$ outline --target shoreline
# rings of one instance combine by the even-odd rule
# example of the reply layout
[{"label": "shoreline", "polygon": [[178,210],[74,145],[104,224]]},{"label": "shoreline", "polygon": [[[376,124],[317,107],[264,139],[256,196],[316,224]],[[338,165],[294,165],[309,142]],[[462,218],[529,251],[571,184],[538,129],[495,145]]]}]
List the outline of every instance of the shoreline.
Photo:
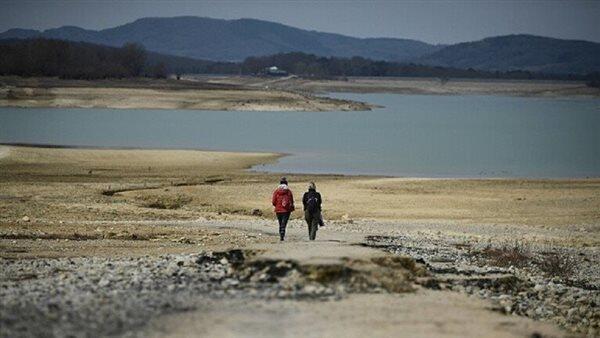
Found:
[{"label": "shoreline", "polygon": [[321,95],[335,93],[387,93],[405,95],[481,95],[554,98],[600,98],[600,89],[588,87],[582,82],[564,81],[464,79],[453,79],[443,83],[437,78],[392,78],[350,77],[344,80],[327,80],[288,78],[275,81],[271,78],[228,76],[190,75],[181,80],[132,79],[120,80],[64,80],[53,78],[34,78],[0,77],[0,107],[27,108],[78,108],[190,110],[234,111],[297,111],[308,112],[331,111],[368,111],[379,107],[375,104],[334,98]]},{"label": "shoreline", "polygon": [[332,98],[322,97],[296,91],[259,88],[227,84],[212,84],[181,80],[157,80],[139,79],[88,81],[80,80],[63,80],[52,78],[32,78],[0,77],[0,107],[27,108],[95,108],[118,109],[204,110],[215,111],[299,111],[308,112],[331,111],[351,111],[370,110],[374,107],[366,103]]},{"label": "shoreline", "polygon": [[[474,181],[480,180],[530,181],[576,181],[599,180],[600,176],[550,176],[546,177],[508,176],[419,176],[384,174],[354,173],[318,172],[309,172],[265,170],[260,170],[260,166],[268,165],[270,162],[259,163],[245,169],[247,172],[256,173],[283,175],[309,175],[323,177],[371,178],[376,179],[382,179],[387,178],[391,179],[412,181],[419,180],[427,181],[440,180],[446,180],[451,181],[455,180]],[[37,143],[6,142],[0,142],[0,158],[8,156],[11,147],[59,149],[102,150],[128,150],[151,151],[195,151],[213,153],[229,153],[234,154],[238,153],[274,155],[276,161],[289,156],[294,156],[294,153],[280,152],[272,152],[216,149],[196,148],[155,148],[133,147],[94,146],[80,145],[68,145]]]}]

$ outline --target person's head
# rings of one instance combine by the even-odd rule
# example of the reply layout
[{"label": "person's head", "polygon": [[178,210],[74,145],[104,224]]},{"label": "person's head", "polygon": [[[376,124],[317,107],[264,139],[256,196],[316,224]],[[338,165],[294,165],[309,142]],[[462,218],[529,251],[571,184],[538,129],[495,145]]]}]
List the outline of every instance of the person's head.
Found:
[{"label": "person's head", "polygon": [[288,185],[287,179],[286,177],[282,177],[280,180],[280,184]]},{"label": "person's head", "polygon": [[308,187],[309,190],[316,190],[316,186],[314,182],[309,182]]}]

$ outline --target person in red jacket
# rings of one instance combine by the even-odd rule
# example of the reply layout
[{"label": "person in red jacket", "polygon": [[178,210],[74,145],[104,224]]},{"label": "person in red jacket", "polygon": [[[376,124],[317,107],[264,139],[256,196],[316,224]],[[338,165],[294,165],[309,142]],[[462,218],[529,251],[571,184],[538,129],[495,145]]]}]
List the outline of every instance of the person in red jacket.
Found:
[{"label": "person in red jacket", "polygon": [[283,176],[280,181],[280,185],[278,187],[273,193],[272,199],[272,203],[275,208],[275,212],[279,223],[279,228],[280,240],[284,242],[286,228],[291,212],[295,210],[294,205],[293,195],[291,190],[289,189],[287,179]]}]

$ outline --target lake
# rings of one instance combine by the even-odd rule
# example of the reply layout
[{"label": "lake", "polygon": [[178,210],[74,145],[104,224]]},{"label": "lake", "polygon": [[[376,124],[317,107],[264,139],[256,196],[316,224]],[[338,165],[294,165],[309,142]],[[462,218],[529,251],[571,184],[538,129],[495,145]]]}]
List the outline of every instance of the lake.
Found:
[{"label": "lake", "polygon": [[293,154],[272,165],[259,166],[255,169],[281,172],[358,174],[427,177],[600,177],[600,99],[527,98],[494,96],[443,96],[376,94],[334,94],[335,97],[370,102],[385,107],[364,112],[260,112],[115,109],[0,108],[0,143],[26,143],[107,147],[163,148],[283,152]]}]

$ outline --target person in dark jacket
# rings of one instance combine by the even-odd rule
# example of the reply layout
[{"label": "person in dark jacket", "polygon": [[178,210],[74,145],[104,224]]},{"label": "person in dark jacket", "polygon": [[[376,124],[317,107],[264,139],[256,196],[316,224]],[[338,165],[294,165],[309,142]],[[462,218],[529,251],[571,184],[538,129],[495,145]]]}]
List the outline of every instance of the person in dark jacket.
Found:
[{"label": "person in dark jacket", "polygon": [[295,210],[294,205],[294,201],[292,191],[289,189],[287,179],[283,176],[280,181],[280,184],[277,189],[273,192],[272,199],[272,203],[275,208],[275,212],[277,216],[279,227],[280,241],[284,241],[287,223],[289,219],[291,212]]},{"label": "person in dark jacket", "polygon": [[316,186],[314,182],[310,182],[308,187],[308,191],[303,195],[303,204],[306,223],[307,221],[309,236],[309,240],[315,240],[317,231],[320,223],[322,223],[321,212],[321,205],[322,201],[321,196],[316,190]]}]

